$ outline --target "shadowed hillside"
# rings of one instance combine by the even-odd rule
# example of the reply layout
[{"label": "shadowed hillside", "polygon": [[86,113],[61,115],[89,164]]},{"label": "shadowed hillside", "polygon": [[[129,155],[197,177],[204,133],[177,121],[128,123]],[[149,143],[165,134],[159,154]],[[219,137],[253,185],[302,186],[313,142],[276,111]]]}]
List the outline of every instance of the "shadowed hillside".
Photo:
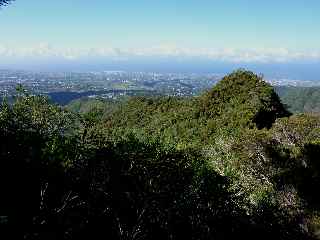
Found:
[{"label": "shadowed hillside", "polygon": [[320,87],[298,87],[282,86],[280,87],[276,87],[276,90],[279,95],[284,103],[287,105],[289,110],[294,113],[320,113]]}]

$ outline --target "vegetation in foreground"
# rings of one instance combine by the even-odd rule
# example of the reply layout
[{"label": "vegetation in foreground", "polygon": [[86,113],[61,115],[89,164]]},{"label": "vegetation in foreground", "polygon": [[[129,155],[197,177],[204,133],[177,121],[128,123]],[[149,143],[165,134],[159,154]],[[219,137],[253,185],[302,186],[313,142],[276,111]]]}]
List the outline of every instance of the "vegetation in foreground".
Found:
[{"label": "vegetation in foreground", "polygon": [[98,102],[79,115],[51,104],[43,97],[29,95],[20,89],[13,104],[9,104],[5,101],[0,105],[0,173],[2,194],[0,200],[0,230],[2,238],[19,239],[224,239],[242,238],[249,239],[316,239],[319,228],[319,198],[316,191],[319,187],[320,120],[319,116],[308,114],[291,115],[282,104],[274,90],[258,76],[251,72],[240,70],[227,76],[214,88],[201,96],[187,99],[168,97],[146,98],[140,97],[132,98],[121,103],[104,105]]}]

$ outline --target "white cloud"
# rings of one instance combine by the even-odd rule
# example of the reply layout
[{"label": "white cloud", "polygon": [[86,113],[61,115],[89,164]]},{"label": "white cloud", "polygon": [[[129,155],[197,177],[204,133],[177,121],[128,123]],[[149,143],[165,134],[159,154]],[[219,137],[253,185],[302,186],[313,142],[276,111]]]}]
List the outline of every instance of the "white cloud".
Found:
[{"label": "white cloud", "polygon": [[250,49],[242,49],[226,48],[222,49],[208,48],[192,48],[180,47],[173,44],[165,44],[157,46],[138,48],[125,48],[101,47],[84,49],[70,48],[57,48],[45,43],[41,43],[33,46],[19,47],[0,45],[0,59],[11,58],[23,59],[24,58],[60,58],[70,60],[74,60],[88,58],[107,58],[116,60],[123,59],[129,59],[135,57],[158,57],[187,58],[197,58],[231,62],[259,62],[263,63],[274,62],[282,62],[306,60],[320,60],[320,50],[312,51],[295,51],[284,48],[272,48]]}]

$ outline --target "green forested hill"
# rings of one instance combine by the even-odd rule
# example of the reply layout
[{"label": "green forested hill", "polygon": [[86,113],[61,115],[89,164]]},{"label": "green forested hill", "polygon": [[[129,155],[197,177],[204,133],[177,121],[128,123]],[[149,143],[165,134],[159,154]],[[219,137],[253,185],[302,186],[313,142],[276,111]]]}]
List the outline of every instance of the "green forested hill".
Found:
[{"label": "green forested hill", "polygon": [[92,112],[98,112],[103,115],[107,116],[108,115],[114,110],[118,107],[117,106],[122,102],[119,100],[110,100],[95,98],[83,98],[75,100],[74,100],[69,103],[66,107],[66,109],[72,112],[77,113],[84,114]]},{"label": "green forested hill", "polygon": [[283,86],[279,87],[275,87],[276,91],[279,95],[283,103],[287,105],[289,110],[294,113],[302,113],[306,112],[313,113],[320,113],[320,87],[296,87]]},{"label": "green forested hill", "polygon": [[[294,113],[320,113],[320,87],[304,87],[282,86],[274,87],[275,91],[279,96],[281,101],[288,109],[290,111]],[[113,104],[119,103],[119,101],[111,100],[106,100],[91,98],[82,98],[71,101],[66,107],[72,111],[79,112],[83,113],[90,110],[93,107],[97,107],[106,110],[110,108],[114,109]],[[232,89],[236,91],[237,93],[237,89]]]},{"label": "green forested hill", "polygon": [[117,132],[119,127],[121,132],[125,127],[128,131],[145,132],[152,136],[156,136],[165,141],[173,142],[183,145],[191,145],[207,143],[214,141],[216,134],[235,134],[244,129],[257,127],[258,128],[270,128],[275,119],[280,117],[289,116],[289,114],[283,107],[278,97],[271,86],[267,84],[259,77],[252,73],[244,71],[238,71],[227,76],[209,91],[198,97],[190,98],[177,98],[171,97],[149,98],[133,98],[119,107],[106,121],[106,125]]},{"label": "green forested hill", "polygon": [[320,119],[319,115],[305,114],[291,115],[281,103],[273,88],[252,72],[240,70],[227,76],[207,93],[195,98],[149,97],[135,97],[123,102],[115,104],[98,100],[70,104],[70,108],[78,113],[50,104],[47,98],[39,96],[31,96],[22,91],[18,92],[13,104],[3,102],[0,107],[0,184],[1,189],[0,210],[0,233],[10,239],[236,239],[316,239],[320,228],[320,199],[316,191],[320,186]]}]

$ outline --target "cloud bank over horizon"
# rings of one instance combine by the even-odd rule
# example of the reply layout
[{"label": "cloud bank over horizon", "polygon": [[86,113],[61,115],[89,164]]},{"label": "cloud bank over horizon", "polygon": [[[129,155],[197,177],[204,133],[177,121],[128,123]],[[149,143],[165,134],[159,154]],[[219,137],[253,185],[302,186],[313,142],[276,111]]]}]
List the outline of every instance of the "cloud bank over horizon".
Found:
[{"label": "cloud bank over horizon", "polygon": [[116,61],[135,59],[162,58],[172,58],[181,60],[188,59],[197,59],[217,61],[233,63],[276,63],[299,62],[320,62],[320,50],[312,50],[296,51],[285,48],[256,48],[248,49],[226,48],[201,48],[183,47],[172,44],[164,44],[156,46],[133,48],[103,47],[81,48],[59,48],[47,43],[43,43],[20,47],[0,44],[0,63],[19,61],[28,59],[32,60],[51,59],[60,59],[70,61],[100,59],[104,59]]}]

